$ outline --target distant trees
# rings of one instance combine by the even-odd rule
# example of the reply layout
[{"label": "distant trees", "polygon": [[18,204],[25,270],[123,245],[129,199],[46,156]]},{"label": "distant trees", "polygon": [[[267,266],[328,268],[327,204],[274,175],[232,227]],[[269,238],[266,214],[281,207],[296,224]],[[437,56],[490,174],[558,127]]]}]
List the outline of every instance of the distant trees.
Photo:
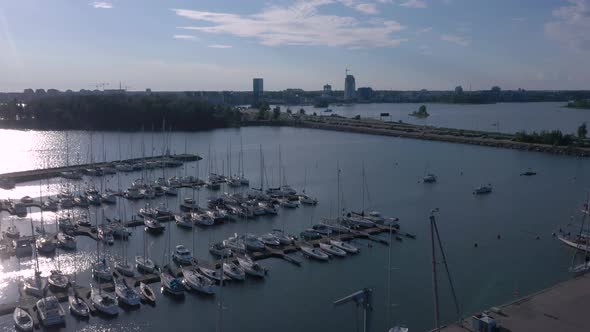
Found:
[{"label": "distant trees", "polygon": [[280,112],[281,110],[279,106],[276,106],[273,110],[273,119],[276,120],[280,117]]},{"label": "distant trees", "polygon": [[568,102],[567,107],[570,108],[590,109],[590,99],[577,99],[572,102]]},{"label": "distant trees", "polygon": [[551,145],[562,146],[566,146],[570,145],[575,142],[575,136],[568,134],[564,134],[559,130],[554,130],[550,131],[542,131],[538,133],[534,131],[529,134],[525,131],[521,131],[516,133],[515,140],[521,142],[542,144]]},{"label": "distant trees", "polygon": [[299,111],[300,116],[301,115],[305,115],[306,113],[305,109],[301,108]]},{"label": "distant trees", "polygon": [[144,95],[132,95],[118,94],[116,95],[64,95],[43,97],[32,100],[25,106],[19,106],[14,103],[0,104],[0,117],[4,120],[13,120],[9,125],[20,128],[43,129],[122,130],[138,130],[158,127],[165,122],[167,128],[172,128],[182,130],[197,130],[231,126],[239,124],[242,115],[231,107],[220,105],[214,105],[189,96],[172,94]]},{"label": "distant trees", "polygon": [[587,127],[585,122],[577,128],[577,136],[581,139],[585,139],[587,136]]},{"label": "distant trees", "polygon": [[425,118],[429,116],[430,115],[427,111],[426,105],[421,105],[418,110],[411,113],[409,115],[420,118]]}]

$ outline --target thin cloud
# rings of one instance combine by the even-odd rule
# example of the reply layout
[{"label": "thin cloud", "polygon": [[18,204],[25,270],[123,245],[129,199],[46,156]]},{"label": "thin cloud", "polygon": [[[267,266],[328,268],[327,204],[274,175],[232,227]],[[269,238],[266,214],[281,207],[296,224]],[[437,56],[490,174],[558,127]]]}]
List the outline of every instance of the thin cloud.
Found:
[{"label": "thin cloud", "polygon": [[253,15],[242,15],[230,13],[209,12],[183,9],[172,9],[178,16],[199,22],[199,26],[186,26],[181,28],[188,30],[212,34],[226,34],[238,37],[255,39],[262,45],[270,46],[293,45],[340,47],[357,48],[386,47],[396,46],[406,40],[393,35],[406,28],[396,21],[376,18],[363,20],[352,17],[323,14],[319,12],[320,7],[329,4],[333,4],[334,0],[299,0],[288,6],[270,6]]},{"label": "thin cloud", "polygon": [[412,8],[421,9],[426,8],[428,7],[427,3],[423,0],[409,0],[405,2],[400,4],[400,6],[408,8]]},{"label": "thin cloud", "polygon": [[111,9],[113,8],[113,4],[110,2],[100,1],[96,1],[91,4],[94,8],[99,9]]},{"label": "thin cloud", "polygon": [[563,44],[569,47],[584,50],[590,50],[590,0],[569,0],[569,4],[555,9],[552,13],[554,20],[546,23],[544,27],[545,33],[547,37]]},{"label": "thin cloud", "polygon": [[232,48],[232,46],[231,45],[219,44],[215,44],[211,45],[208,45],[209,48],[226,49]]},{"label": "thin cloud", "polygon": [[512,21],[517,22],[522,22],[526,21],[526,17],[514,17],[513,16]]},{"label": "thin cloud", "polygon": [[448,34],[444,34],[439,38],[443,41],[444,41],[456,44],[464,47],[469,46],[470,42],[470,41],[463,37],[455,35]]},{"label": "thin cloud", "polygon": [[339,2],[348,7],[365,14],[374,15],[378,13],[377,5],[374,3],[359,2],[356,0],[339,0]]},{"label": "thin cloud", "polygon": [[432,31],[433,28],[431,27],[424,27],[426,28],[422,28],[418,30],[417,31],[418,34],[427,33],[431,31]]},{"label": "thin cloud", "polygon": [[193,35],[177,34],[173,36],[174,39],[185,40],[196,40],[197,38],[197,37]]}]

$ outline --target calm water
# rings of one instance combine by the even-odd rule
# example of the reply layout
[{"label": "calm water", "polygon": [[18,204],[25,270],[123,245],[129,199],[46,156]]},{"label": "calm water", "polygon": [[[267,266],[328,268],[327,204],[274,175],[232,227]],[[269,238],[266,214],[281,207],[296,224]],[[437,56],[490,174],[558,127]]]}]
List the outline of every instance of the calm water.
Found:
[{"label": "calm water", "polygon": [[[397,138],[291,128],[251,127],[195,133],[174,133],[167,135],[172,151],[198,153],[204,157],[197,168],[203,177],[210,159],[219,172],[227,163],[227,151],[231,144],[232,168],[236,170],[240,139],[244,142],[246,176],[257,186],[259,179],[259,149],[262,145],[269,184],[278,184],[279,145],[287,182],[317,197],[321,203],[316,207],[301,207],[295,210],[281,210],[279,215],[205,229],[197,228],[196,256],[209,259],[208,244],[236,233],[261,233],[283,227],[289,232],[298,233],[317,219],[336,214],[337,170],[340,166],[344,208],[361,209],[362,164],[366,170],[369,191],[366,206],[387,215],[399,216],[403,230],[417,234],[418,239],[392,243],[391,247],[359,241],[362,252],[358,256],[332,260],[325,264],[304,260],[301,268],[275,259],[261,261],[271,272],[265,281],[249,280],[228,285],[223,291],[223,328],[227,331],[356,331],[362,322],[352,306],[334,307],[331,302],[363,287],[374,287],[374,331],[386,331],[387,265],[389,249],[392,256],[392,321],[405,324],[413,331],[428,330],[432,325],[430,246],[427,215],[432,208],[440,208],[438,222],[463,313],[471,313],[538,290],[570,277],[567,272],[572,252],[551,237],[551,233],[576,217],[590,182],[590,161],[544,154]],[[123,311],[115,321],[92,317],[88,323],[69,318],[65,330],[98,331],[160,331],[172,328],[178,331],[193,331],[196,324],[204,331],[213,331],[217,323],[216,299],[188,294],[181,302],[161,295],[156,307],[142,306],[140,310]],[[67,141],[64,133],[3,130],[0,135],[5,143],[0,148],[3,157],[0,172],[37,168],[47,163],[53,166],[89,160],[90,134],[83,132],[69,132]],[[92,151],[96,160],[119,158],[119,145],[123,157],[140,156],[143,145],[147,154],[161,151],[164,134],[94,133]],[[89,266],[96,255],[96,244],[88,238],[78,237],[78,253],[60,253],[59,263],[66,272],[79,271],[78,283],[89,284]],[[31,260],[20,261],[12,258],[0,264],[0,303],[14,301],[17,297],[15,286],[19,273],[27,276],[33,273]],[[164,258],[166,234],[161,236],[146,235],[151,256],[160,264]],[[28,183],[9,191],[0,191],[0,197],[38,196],[40,183]],[[441,290],[442,316],[446,322],[455,320],[448,290],[443,279]],[[192,247],[192,233],[170,225],[172,243]],[[105,215],[126,214],[128,218],[142,206],[142,202],[105,208]],[[142,251],[144,232],[138,227],[126,247],[130,257]],[[105,177],[105,187],[127,186],[139,173]],[[3,228],[13,221],[24,234],[30,234],[29,219],[12,218],[3,212]],[[494,194],[477,198],[470,193],[476,185],[489,182],[494,185]],[[439,182],[430,186],[419,183],[426,169],[439,175]],[[166,176],[196,173],[196,162],[185,167],[166,171]],[[41,185],[44,194],[57,191],[62,182],[53,180]],[[57,256],[40,260],[45,274],[58,262]],[[120,242],[106,249],[111,259],[119,256],[123,248]],[[12,330],[11,316],[0,317],[0,329]],[[531,166],[540,174],[534,177],[522,177],[518,174]],[[55,227],[53,215],[44,212],[43,217],[49,230]],[[212,193],[204,189],[195,194],[203,204]],[[177,209],[178,199],[168,198],[169,207]],[[41,215],[35,211],[31,216],[38,225]],[[181,196],[191,196],[193,191],[183,190]],[[152,177],[162,176],[159,170]]]},{"label": "calm water", "polygon": [[[431,104],[425,104],[430,115],[427,119],[420,119],[408,115],[415,111],[423,104],[411,103],[393,104],[389,103],[383,104],[356,104],[340,106],[331,105],[332,112],[349,118],[358,115],[364,118],[374,118],[379,119],[381,113],[389,113],[390,116],[381,118],[384,120],[404,122],[425,125],[430,125],[439,127],[469,129],[498,132],[514,133],[521,130],[534,131],[558,129],[565,133],[575,133],[578,126],[585,122],[590,122],[590,110],[571,109],[564,107],[565,102],[536,102],[534,103],[504,103],[480,105],[442,104],[437,103]],[[304,108],[308,114],[315,113],[325,115],[331,114],[323,112],[326,108],[316,108],[309,106],[290,106],[292,111],[299,111],[300,108]]]}]

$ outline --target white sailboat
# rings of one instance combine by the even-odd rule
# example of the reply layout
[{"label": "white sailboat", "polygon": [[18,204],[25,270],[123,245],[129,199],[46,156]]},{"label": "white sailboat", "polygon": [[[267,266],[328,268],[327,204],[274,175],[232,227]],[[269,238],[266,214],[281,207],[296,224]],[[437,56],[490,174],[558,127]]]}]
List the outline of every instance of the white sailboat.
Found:
[{"label": "white sailboat", "polygon": [[93,305],[96,310],[102,313],[110,316],[114,316],[118,315],[119,311],[118,306],[118,302],[115,296],[102,290],[99,283],[98,291],[93,287],[91,291],[90,299]]},{"label": "white sailboat", "polygon": [[125,278],[120,278],[122,279],[117,280],[115,286],[115,292],[118,302],[130,306],[139,306],[141,300],[138,292],[132,287],[128,285]]}]

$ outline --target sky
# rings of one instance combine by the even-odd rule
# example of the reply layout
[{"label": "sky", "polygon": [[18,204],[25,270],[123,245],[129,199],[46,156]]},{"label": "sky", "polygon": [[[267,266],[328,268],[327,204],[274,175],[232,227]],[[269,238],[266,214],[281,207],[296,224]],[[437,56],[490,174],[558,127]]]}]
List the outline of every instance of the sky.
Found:
[{"label": "sky", "polygon": [[110,88],[126,87],[130,90],[252,90],[252,77],[263,77],[265,90],[296,88],[319,91],[326,82],[339,90],[343,89],[346,68],[355,76],[357,87],[366,86],[382,90],[449,90],[460,84],[467,90],[488,89],[495,85],[508,89],[590,89],[590,0],[248,0],[119,0],[97,1],[73,0],[0,0],[0,92],[21,91],[26,88],[93,89],[104,82]]}]

